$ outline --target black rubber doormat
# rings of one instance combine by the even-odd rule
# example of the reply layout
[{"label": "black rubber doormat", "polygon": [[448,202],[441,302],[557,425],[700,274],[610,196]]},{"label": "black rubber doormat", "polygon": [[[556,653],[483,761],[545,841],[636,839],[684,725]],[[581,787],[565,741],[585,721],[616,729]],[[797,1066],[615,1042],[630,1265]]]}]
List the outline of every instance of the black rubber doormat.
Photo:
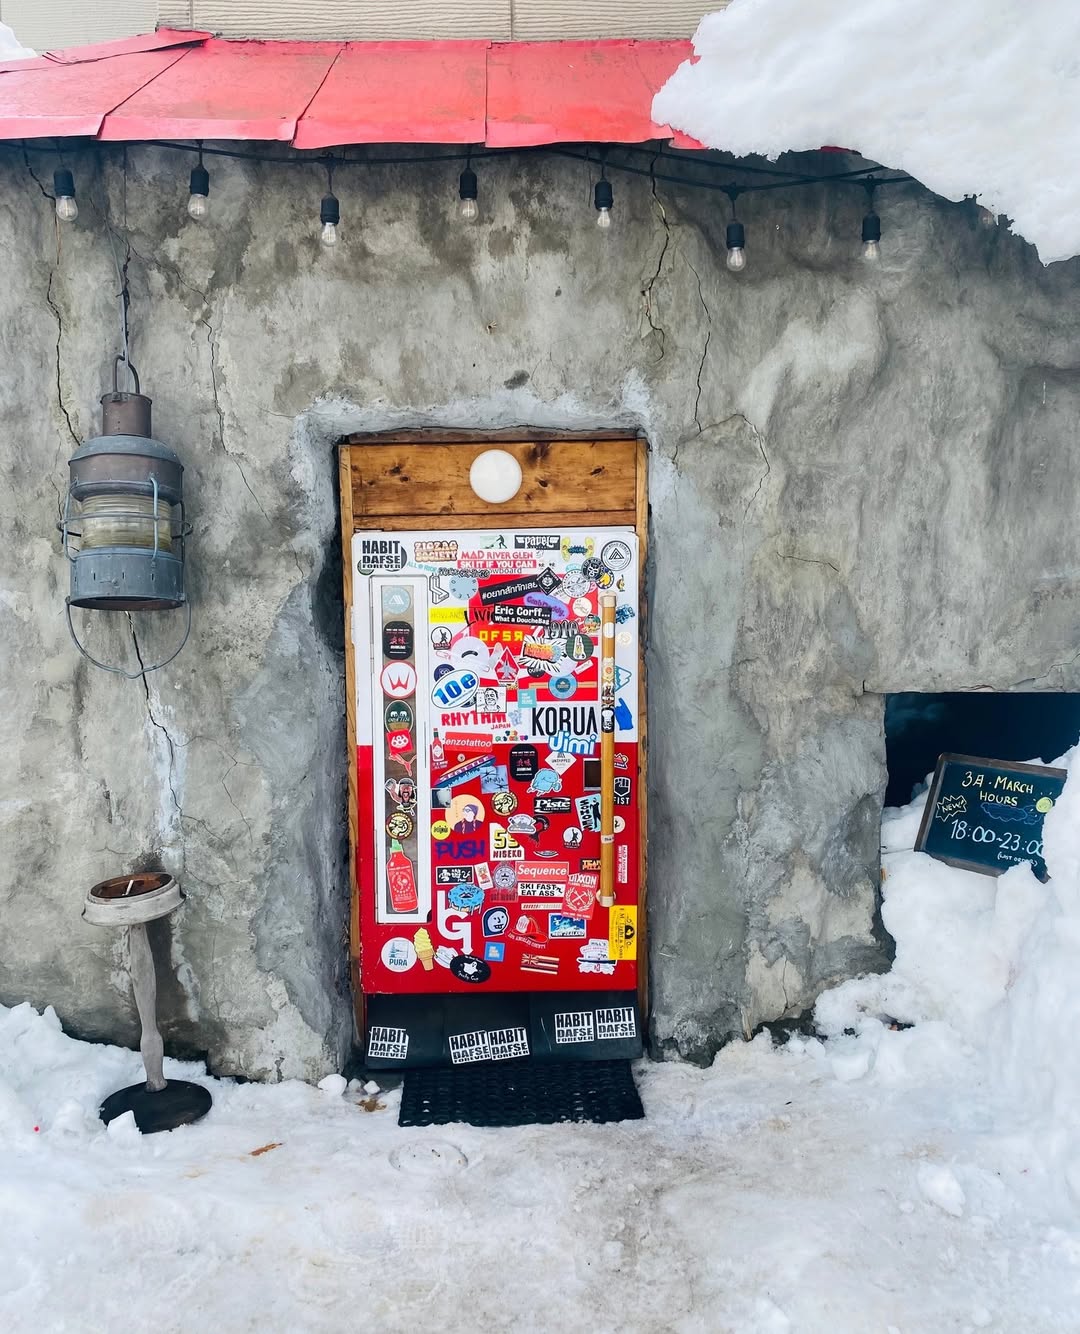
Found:
[{"label": "black rubber doormat", "polygon": [[399,1126],[422,1126],[460,1122],[478,1126],[500,1127],[571,1122],[608,1123],[645,1117],[628,1059],[589,1062],[543,1063],[516,1061],[503,1064],[476,1064],[405,1072],[399,1116]]}]

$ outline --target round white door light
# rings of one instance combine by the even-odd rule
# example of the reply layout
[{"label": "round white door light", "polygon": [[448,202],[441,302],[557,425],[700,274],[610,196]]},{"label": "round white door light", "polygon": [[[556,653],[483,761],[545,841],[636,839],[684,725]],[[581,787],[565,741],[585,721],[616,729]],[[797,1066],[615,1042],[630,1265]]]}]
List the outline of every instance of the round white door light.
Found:
[{"label": "round white door light", "polygon": [[522,482],[522,470],[516,458],[505,450],[487,450],[476,457],[471,466],[469,477],[471,488],[480,499],[490,504],[503,504],[512,499],[520,489]]}]

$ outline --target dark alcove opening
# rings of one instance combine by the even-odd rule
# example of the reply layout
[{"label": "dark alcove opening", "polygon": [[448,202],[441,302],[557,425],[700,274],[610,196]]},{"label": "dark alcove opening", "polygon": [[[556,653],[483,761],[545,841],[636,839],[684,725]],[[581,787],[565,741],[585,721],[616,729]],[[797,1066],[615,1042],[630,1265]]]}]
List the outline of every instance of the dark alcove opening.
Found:
[{"label": "dark alcove opening", "polygon": [[937,693],[905,692],[885,695],[885,725],[888,778],[885,806],[905,805],[935,766],[939,753],[951,752],[1001,760],[1053,762],[1080,739],[1080,693],[1046,692],[971,692]]}]

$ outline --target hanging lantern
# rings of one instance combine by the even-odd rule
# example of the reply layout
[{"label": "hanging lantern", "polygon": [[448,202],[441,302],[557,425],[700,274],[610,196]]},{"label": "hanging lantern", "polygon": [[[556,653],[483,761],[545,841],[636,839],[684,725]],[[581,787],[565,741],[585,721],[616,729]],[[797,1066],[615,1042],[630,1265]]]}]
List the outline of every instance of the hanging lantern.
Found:
[{"label": "hanging lantern", "polygon": [[[75,647],[95,665],[133,679],[170,662],[183,647],[190,629],[190,607],[184,591],[185,539],[191,528],[185,521],[182,491],[183,466],[174,450],[151,436],[151,399],[141,394],[136,369],[126,362],[135,385],[135,393],[118,391],[117,376],[121,358],[116,358],[113,391],[102,396],[102,435],[85,441],[69,460],[70,482],[61,529],[71,569],[67,612],[68,624]],[[108,611],[151,611],[185,607],[188,627],[178,648],[165,660],[131,673],[93,659],[76,636],[71,615],[71,607]]]}]

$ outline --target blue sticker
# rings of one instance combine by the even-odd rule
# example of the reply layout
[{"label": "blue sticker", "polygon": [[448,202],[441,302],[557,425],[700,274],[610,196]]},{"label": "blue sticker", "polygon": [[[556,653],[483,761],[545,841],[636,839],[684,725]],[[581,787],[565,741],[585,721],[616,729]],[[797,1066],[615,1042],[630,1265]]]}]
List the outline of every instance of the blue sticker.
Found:
[{"label": "blue sticker", "polygon": [[466,602],[476,594],[478,587],[478,580],[474,577],[459,575],[452,575],[449,579],[450,595],[457,600]]},{"label": "blue sticker", "polygon": [[560,675],[552,678],[549,684],[549,688],[553,696],[558,699],[563,700],[571,698],[576,692],[578,684],[575,677],[568,675]]},{"label": "blue sticker", "polygon": [[519,709],[523,710],[537,707],[537,697],[535,688],[520,688],[518,692],[517,700]]},{"label": "blue sticker", "polygon": [[509,925],[509,909],[502,905],[496,905],[485,911],[482,918],[482,928],[484,936],[493,936],[502,935]]},{"label": "blue sticker", "polygon": [[527,790],[531,793],[537,793],[544,794],[562,791],[562,780],[559,774],[551,769],[542,769],[535,773]]},{"label": "blue sticker", "polygon": [[492,962],[503,962],[505,953],[505,944],[502,942],[489,941],[485,945],[483,957],[485,961]]},{"label": "blue sticker", "polygon": [[447,894],[450,907],[459,911],[471,912],[483,906],[485,891],[477,885],[469,883],[463,883],[452,886]]},{"label": "blue sticker", "polygon": [[617,702],[615,713],[615,721],[620,731],[627,731],[633,729],[633,717],[630,709],[623,698],[620,697]]}]

